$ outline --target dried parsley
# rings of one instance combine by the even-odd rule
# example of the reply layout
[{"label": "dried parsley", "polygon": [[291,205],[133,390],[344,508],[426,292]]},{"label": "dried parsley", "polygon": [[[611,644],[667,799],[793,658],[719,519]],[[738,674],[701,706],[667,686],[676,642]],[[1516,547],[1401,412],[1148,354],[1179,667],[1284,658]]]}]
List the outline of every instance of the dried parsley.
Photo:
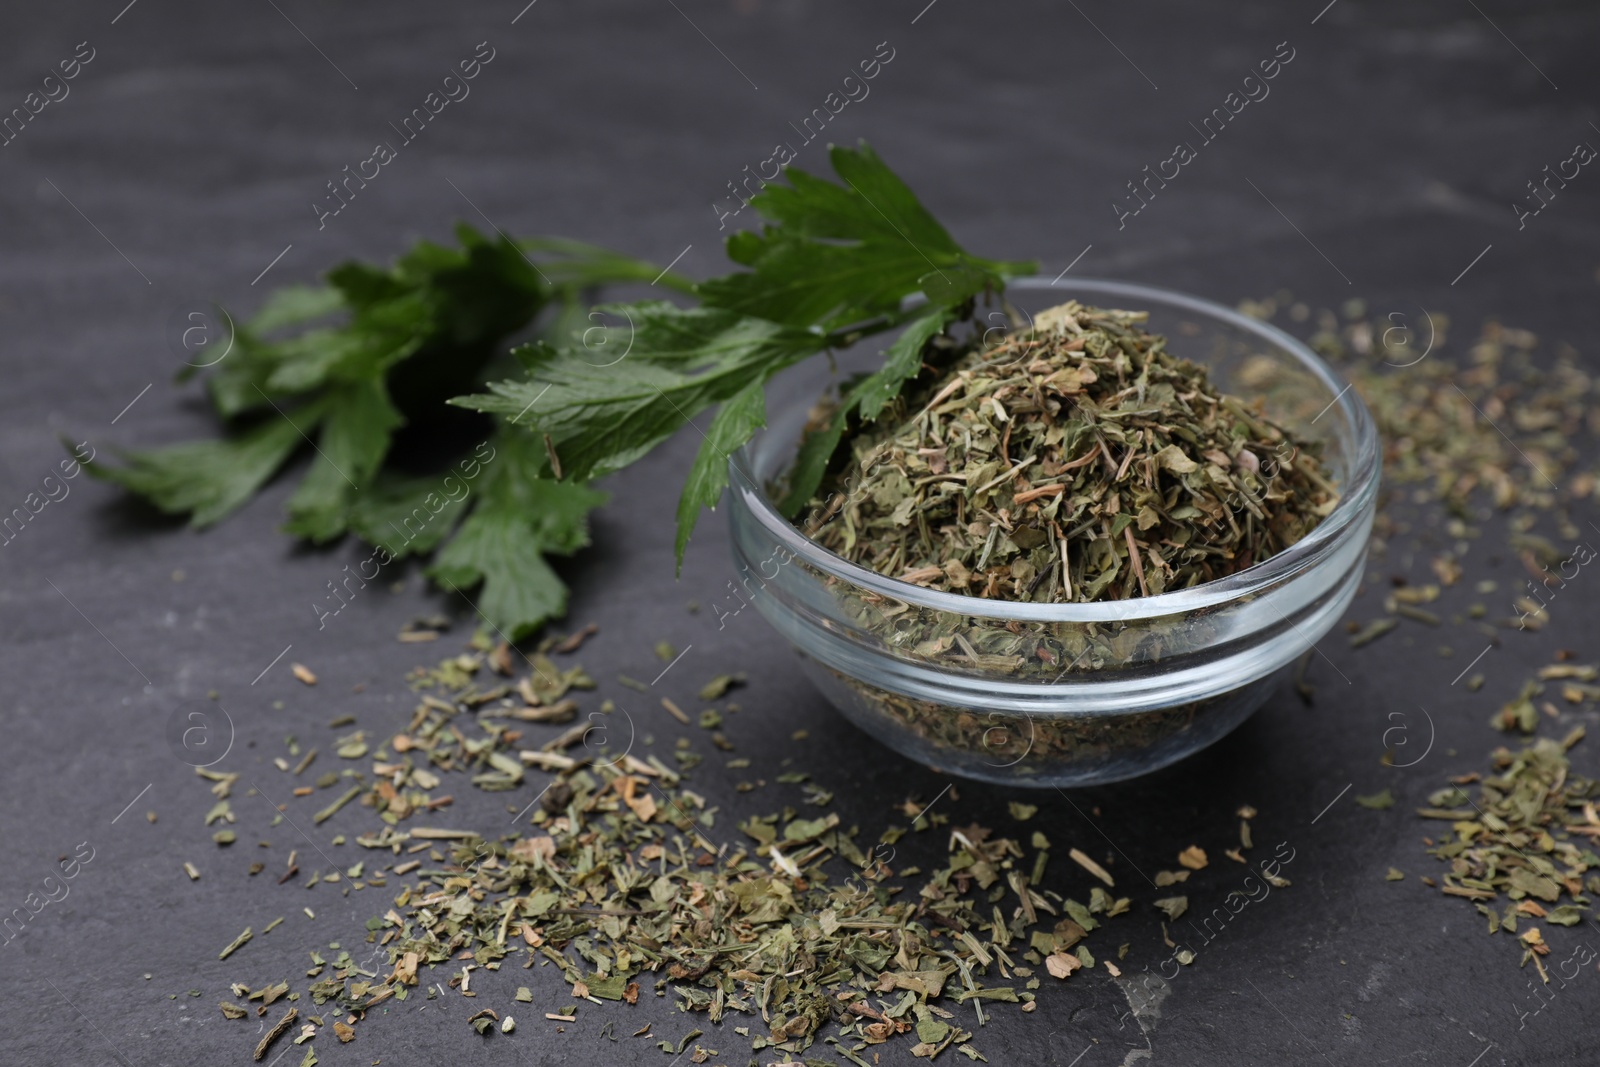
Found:
[{"label": "dried parsley", "polygon": [[[1592,904],[1588,895],[1600,893],[1600,862],[1593,845],[1600,836],[1600,814],[1596,813],[1600,781],[1575,773],[1567,753],[1583,734],[1575,730],[1562,742],[1540,737],[1516,753],[1502,746],[1490,757],[1495,773],[1482,778],[1476,802],[1464,786],[1471,776],[1429,795],[1429,807],[1418,809],[1422,817],[1447,821],[1453,834],[1428,851],[1450,866],[1439,887],[1442,894],[1468,898],[1488,920],[1491,934],[1503,929],[1515,935],[1519,917],[1572,926]],[[1518,937],[1523,947],[1522,964],[1532,961],[1543,976],[1545,972],[1541,957],[1550,951],[1535,925]],[[1510,904],[1500,907],[1502,894]]]},{"label": "dried parsley", "polygon": [[1371,810],[1383,810],[1392,807],[1396,801],[1389,787],[1385,788],[1377,793],[1368,795],[1358,795],[1354,798],[1357,804],[1364,808]]},{"label": "dried parsley", "polygon": [[[476,997],[476,973],[521,963],[559,971],[574,1004],[543,1013],[553,1023],[573,1023],[581,1000],[634,1004],[653,990],[712,1023],[743,1015],[752,1047],[799,1057],[821,1039],[851,1062],[876,1060],[871,1048],[897,1039],[922,1056],[950,1048],[983,1059],[954,1012],[971,1010],[979,1023],[1005,1003],[1032,1011],[1040,974],[1063,979],[1096,963],[1084,940],[1110,920],[1131,911],[1132,900],[1112,896],[1113,875],[1077,848],[1061,878],[1093,881],[1084,904],[1042,882],[1050,840],[1037,830],[1025,842],[950,817],[908,797],[904,814],[946,843],[945,859],[930,870],[889,865],[905,830],[886,826],[874,841],[827,809],[827,791],[807,793],[814,806],[743,817],[736,827],[689,786],[683,774],[647,752],[608,753],[569,727],[540,743],[523,731],[519,713],[591,683],[580,667],[564,671],[541,653],[531,657],[535,678],[512,681],[508,659],[485,647],[410,676],[419,702],[402,732],[373,747],[373,777],[358,806],[375,824],[353,841],[376,856],[343,872],[352,879],[383,864],[397,881],[366,925],[373,952],[363,962],[335,944],[332,958],[312,952],[310,1002],[357,1022],[380,1003],[449,990]],[[437,825],[433,813],[448,801],[447,776],[467,776],[482,789],[494,789],[509,763],[536,799],[519,813],[516,829],[498,839]],[[469,1021],[483,1036],[511,1032],[503,1008],[478,1010]],[[235,997],[269,1003],[289,993],[287,982],[256,989],[236,983]],[[526,986],[505,989],[507,1002],[532,1003],[536,993]],[[813,786],[801,772],[772,775],[790,788]],[[699,1028],[666,1047],[682,1053],[702,1034]],[[1035,806],[1016,804],[1011,815],[1032,818]],[[1191,845],[1183,858],[1196,863],[1204,852]]]},{"label": "dried parsley", "polygon": [[1163,337],[1142,329],[1148,313],[1092,308],[1074,301],[1038,314],[1031,329],[969,351],[840,445],[847,452],[812,503],[807,533],[838,555],[888,576],[948,592],[1017,601],[1080,602],[1157,594],[1220,578],[1269,557],[1300,540],[1337,504],[1338,494],[1323,472],[1315,443],[1297,441],[1253,404],[1215,390],[1202,367],[1171,355]]}]

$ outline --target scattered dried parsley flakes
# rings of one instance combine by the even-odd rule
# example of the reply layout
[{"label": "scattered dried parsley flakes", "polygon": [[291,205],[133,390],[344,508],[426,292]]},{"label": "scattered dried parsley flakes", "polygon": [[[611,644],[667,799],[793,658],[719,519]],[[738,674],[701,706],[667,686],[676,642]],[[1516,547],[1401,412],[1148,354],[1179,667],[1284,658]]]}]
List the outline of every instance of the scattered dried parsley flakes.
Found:
[{"label": "scattered dried parsley flakes", "polygon": [[[1450,822],[1452,834],[1428,851],[1450,866],[1439,887],[1443,894],[1471,899],[1488,921],[1490,934],[1503,930],[1516,934],[1519,918],[1540,919],[1558,925],[1575,925],[1592,902],[1586,894],[1600,894],[1600,862],[1593,846],[1600,833],[1600,814],[1596,810],[1600,781],[1575,773],[1566,753],[1582,736],[1576,731],[1562,742],[1540,737],[1516,753],[1502,746],[1491,755],[1494,774],[1483,777],[1475,803],[1462,782],[1434,792],[1419,816]],[[1550,952],[1542,937],[1529,938],[1524,931],[1522,964],[1532,961],[1543,976],[1541,957]],[[1502,895],[1510,904],[1499,907]]]}]

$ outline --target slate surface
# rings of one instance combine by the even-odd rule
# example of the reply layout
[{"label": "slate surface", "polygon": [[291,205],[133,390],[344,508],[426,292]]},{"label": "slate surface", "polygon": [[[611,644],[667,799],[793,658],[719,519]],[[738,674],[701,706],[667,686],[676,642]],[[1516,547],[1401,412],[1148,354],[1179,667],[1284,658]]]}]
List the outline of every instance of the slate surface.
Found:
[{"label": "slate surface", "polygon": [[[168,321],[213,299],[248,312],[270,286],[308,279],[341,257],[387,258],[416,236],[444,237],[453,219],[593,239],[703,275],[721,268],[714,202],[885,40],[895,58],[825,136],[869,139],[967,246],[990,256],[1041,257],[1046,271],[1073,270],[1179,287],[1227,302],[1284,289],[1324,307],[1361,294],[1377,309],[1451,316],[1456,348],[1491,314],[1591,355],[1596,325],[1596,194],[1586,173],[1520,232],[1509,203],[1595,129],[1597,10],[1581,3],[1233,3],[764,2],[379,4],[70,2],[0,12],[0,107],[18,106],[60,60],[93,52],[77,79],[0,153],[0,503],[19,505],[61,458],[58,437],[132,447],[209,433],[196,393],[172,389]],[[329,718],[346,711],[376,733],[395,728],[411,705],[400,675],[436,650],[395,643],[397,629],[418,613],[461,609],[401,571],[402,592],[370,590],[319,633],[310,603],[359,549],[301,550],[275,532],[285,481],[216,530],[198,536],[129,506],[83,478],[0,551],[1,911],[22,906],[64,853],[87,841],[94,859],[0,954],[0,1060],[12,1064],[244,1063],[259,1024],[226,1022],[215,1009],[230,980],[298,976],[316,944],[357,945],[381,898],[246,876],[257,855],[276,871],[305,838],[270,822],[269,800],[237,791],[240,844],[218,851],[200,821],[211,797],[164,739],[174,712],[215,689],[236,730],[227,766],[281,802],[285,779],[270,763],[288,733],[325,745]],[[975,1041],[993,1063],[1151,1064],[1570,1063],[1594,1056],[1600,972],[1534,1000],[1508,939],[1488,939],[1471,907],[1423,891],[1422,825],[1405,813],[1449,774],[1478,767],[1497,742],[1484,720],[1558,646],[1592,657],[1596,599],[1581,591],[1560,601],[1544,634],[1511,636],[1484,659],[1481,693],[1450,686],[1463,661],[1435,657],[1441,636],[1412,627],[1358,653],[1330,634],[1314,709],[1285,692],[1216,748],[1169,771],[1115,787],[1037,796],[1039,829],[1108,860],[1141,906],[1099,943],[1127,941],[1130,976],[1167,956],[1142,878],[1199,841],[1218,859],[1187,886],[1195,911],[1209,913],[1244,876],[1220,856],[1241,803],[1256,805],[1260,849],[1286,842],[1293,884],[1234,915],[1143,1013],[1103,970],[1045,990],[1032,1018],[1001,1009]],[[947,783],[849,730],[802,682],[788,650],[749,615],[720,630],[707,610],[732,573],[720,522],[704,524],[679,583],[671,580],[669,525],[677,478],[696,440],[686,434],[614,482],[593,549],[564,570],[576,590],[571,621],[602,628],[582,658],[602,675],[654,676],[653,641],[694,647],[661,686],[684,697],[720,670],[753,675],[730,734],[757,766],[789,757],[835,791],[847,818],[878,826],[907,795],[932,799]],[[415,1001],[361,1027],[354,1045],[316,1042],[323,1064],[654,1062],[654,1044],[623,1037],[647,1020],[673,1041],[693,1025],[663,1000],[585,1014],[562,1034],[529,1013],[515,1036],[482,1041],[463,1020],[531,980],[545,1009],[565,996],[548,970],[482,980],[480,1000]],[[309,205],[484,40],[496,52],[473,86],[323,230]],[[1285,41],[1295,59],[1217,140],[1121,230],[1108,204]],[[727,815],[792,801],[776,785],[748,796],[711,760],[695,782]],[[962,784],[940,803],[955,821],[1007,825],[1008,791]],[[1421,570],[1443,535],[1426,512],[1374,574]],[[1468,554],[1469,576],[1519,580],[1493,523]],[[1386,731],[1403,722],[1418,752],[1431,714],[1430,754],[1409,770],[1380,767]],[[344,865],[362,858],[329,838],[365,825],[351,808],[312,835]],[[215,956],[240,928],[289,917],[224,964]],[[453,820],[494,820],[504,798],[462,797]],[[1350,798],[1389,785],[1400,802],[1387,814],[1361,810]],[[745,1063],[743,1039],[715,1033],[716,1062]],[[669,745],[676,724],[644,708],[641,732]],[[308,690],[287,673],[291,660],[313,664],[323,682]],[[1553,933],[1563,948],[1600,935],[1583,928]],[[823,168],[821,141],[800,150],[799,166]],[[1379,611],[1370,586],[1352,614]]]}]

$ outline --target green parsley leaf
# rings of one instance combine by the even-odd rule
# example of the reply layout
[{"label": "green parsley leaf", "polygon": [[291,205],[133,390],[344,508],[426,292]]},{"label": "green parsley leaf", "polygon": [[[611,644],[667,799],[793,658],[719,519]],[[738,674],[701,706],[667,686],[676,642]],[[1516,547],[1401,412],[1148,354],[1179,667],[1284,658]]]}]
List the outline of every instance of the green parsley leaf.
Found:
[{"label": "green parsley leaf", "polygon": [[[91,475],[119,485],[145,498],[168,514],[189,514],[192,527],[210,526],[237,508],[256,492],[303,442],[300,429],[285,418],[274,418],[226,440],[185,443],[147,451],[122,453],[128,465],[118,468],[96,461],[85,465]],[[321,410],[299,411],[302,421],[314,428]]]},{"label": "green parsley leaf", "polygon": [[[441,582],[464,592],[483,583],[479,602],[491,625],[522,636],[564,609],[566,590],[540,553],[570,553],[588,542],[584,516],[603,496],[546,478],[546,456],[498,430],[446,473],[422,476],[385,467],[396,432],[409,423],[427,424],[447,413],[443,400],[501,373],[504,340],[551,306],[581,311],[586,291],[602,284],[652,281],[684,293],[692,283],[644,261],[579,242],[550,238],[515,243],[501,234],[490,239],[462,225],[457,249],[421,241],[388,268],[350,262],[330,270],[324,286],[290,286],[272,295],[221,351],[205,351],[200,359],[213,405],[228,427],[224,438],[127,453],[124,467],[92,462],[91,473],[135,492],[169,513],[188,514],[196,527],[215,523],[245,502],[299,453],[310,453],[310,464],[288,503],[287,532],[315,542],[329,542],[350,531],[387,552],[384,560],[432,551],[455,535],[434,563]],[[203,371],[191,364],[180,381]]]},{"label": "green parsley leaf", "polygon": [[517,641],[533,632],[544,620],[564,614],[568,590],[543,558],[545,554],[569,555],[588,544],[587,513],[604,502],[607,496],[581,485],[539,477],[539,461],[532,439],[507,434],[500,447],[501,455],[487,465],[481,500],[448,543],[439,550],[427,574],[447,588],[460,592],[482,583],[483,588],[476,607],[508,640]]},{"label": "green parsley leaf", "polygon": [[951,303],[959,303],[991,282],[998,287],[1005,272],[1028,265],[999,263],[970,257],[869,147],[832,147],[829,158],[843,185],[836,185],[792,168],[785,171],[790,186],[770,185],[751,200],[751,206],[778,225],[766,227],[761,234],[739,233],[728,239],[729,258],[752,269],[705,282],[697,290],[705,304],[788,324],[832,330],[880,315],[895,318],[905,297],[924,289],[922,279],[929,275],[947,285]]},{"label": "green parsley leaf", "polygon": [[394,559],[430,552],[451,532],[468,507],[470,480],[454,471],[442,478],[406,477],[381,471],[372,484],[352,500],[347,515],[350,530],[365,542],[382,548]]},{"label": "green parsley leaf", "polygon": [[602,308],[627,324],[609,328],[605,351],[626,351],[623,357],[592,362],[583,344],[527,346],[518,351],[529,377],[492,383],[488,394],[456,398],[452,404],[505,416],[518,427],[549,440],[564,478],[583,480],[612,472],[631,463],[688,423],[695,414],[823,348],[825,338],[808,331],[715,308],[683,309],[658,301]]},{"label": "green parsley leaf", "polygon": [[830,422],[808,434],[803,440],[795,462],[788,473],[785,495],[779,503],[780,510],[792,517],[813,497],[824,476],[850,418],[854,416],[869,420],[875,419],[882,409],[920,369],[922,353],[927,343],[946,328],[957,316],[953,308],[935,306],[910,324],[886,351],[884,366],[877,372],[860,379],[846,391]]},{"label": "green parsley leaf", "polygon": [[764,381],[754,381],[722,406],[713,420],[692,465],[677,507],[676,560],[680,573],[684,552],[702,508],[714,508],[729,480],[728,465],[731,453],[747,441],[754,432],[766,423]]},{"label": "green parsley leaf", "polygon": [[347,527],[347,506],[376,473],[388,449],[392,433],[404,420],[391,404],[381,380],[364,380],[332,388],[324,397],[326,408],[312,465],[287,506],[291,518],[284,530],[319,543],[341,536]]}]

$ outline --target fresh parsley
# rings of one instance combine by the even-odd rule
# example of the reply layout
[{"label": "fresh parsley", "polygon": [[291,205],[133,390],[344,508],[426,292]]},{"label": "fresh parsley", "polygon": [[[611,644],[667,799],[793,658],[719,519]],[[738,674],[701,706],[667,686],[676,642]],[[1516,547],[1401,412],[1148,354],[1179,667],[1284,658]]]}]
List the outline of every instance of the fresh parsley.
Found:
[{"label": "fresh parsley", "polygon": [[[677,506],[678,564],[702,509],[715,506],[727,483],[727,457],[765,424],[764,386],[775,374],[806,358],[897,328],[880,369],[848,384],[829,423],[805,442],[783,505],[793,513],[813,493],[849,419],[872,420],[920,369],[927,342],[970,312],[974,298],[1032,270],[1032,264],[981,259],[965,252],[865,144],[830,150],[838,184],[793,169],[751,200],[767,224],[728,238],[727,253],[740,270],[696,285],[641,260],[570,240],[490,238],[460,225],[457,249],[422,241],[389,268],[349,262],[331,270],[323,286],[281,289],[238,331],[232,352],[206,375],[207,393],[227,432],[220,438],[122,454],[123,466],[91,463],[90,471],[203,528],[239,508],[303,451],[311,461],[287,505],[286,532],[321,544],[351,533],[397,557],[433,553],[427,573],[443,588],[472,596],[489,625],[516,641],[565,611],[566,589],[545,557],[571,554],[588,544],[587,515],[606,499],[588,484],[637,460],[703,412],[715,408]],[[468,494],[441,493],[440,477],[411,471],[396,458],[396,434],[448,415],[445,403],[493,416],[493,426],[479,448],[481,472]],[[652,281],[678,292],[691,306],[659,300],[603,305],[586,316],[587,295],[606,286]],[[531,324],[544,324],[541,338],[504,354],[505,341]]]},{"label": "fresh parsley", "polygon": [[[632,343],[625,361],[601,368],[591,364],[581,346],[529,346],[518,350],[526,371],[522,378],[490,384],[489,393],[452,400],[457,405],[501,415],[524,413],[517,428],[541,436],[562,477],[587,480],[629,465],[709,407],[719,406],[693,463],[678,506],[676,545],[678,565],[701,510],[715,505],[727,483],[727,457],[765,423],[763,387],[775,374],[803,359],[906,324],[905,332],[889,346],[884,368],[854,384],[843,398],[828,434],[813,435],[791,479],[785,507],[792,512],[814,492],[846,421],[854,415],[871,420],[920,368],[923,346],[984,290],[1001,291],[1008,277],[1031,272],[1034,264],[983,260],[965,252],[869,147],[833,147],[829,155],[840,185],[791,168],[785,172],[790,185],[768,187],[750,202],[769,221],[762,231],[735,233],[727,242],[728,257],[746,269],[696,285],[699,306],[685,309],[665,302],[612,305],[603,309],[627,324],[611,328],[617,344]],[[907,311],[907,299],[920,292],[926,302]]]}]

